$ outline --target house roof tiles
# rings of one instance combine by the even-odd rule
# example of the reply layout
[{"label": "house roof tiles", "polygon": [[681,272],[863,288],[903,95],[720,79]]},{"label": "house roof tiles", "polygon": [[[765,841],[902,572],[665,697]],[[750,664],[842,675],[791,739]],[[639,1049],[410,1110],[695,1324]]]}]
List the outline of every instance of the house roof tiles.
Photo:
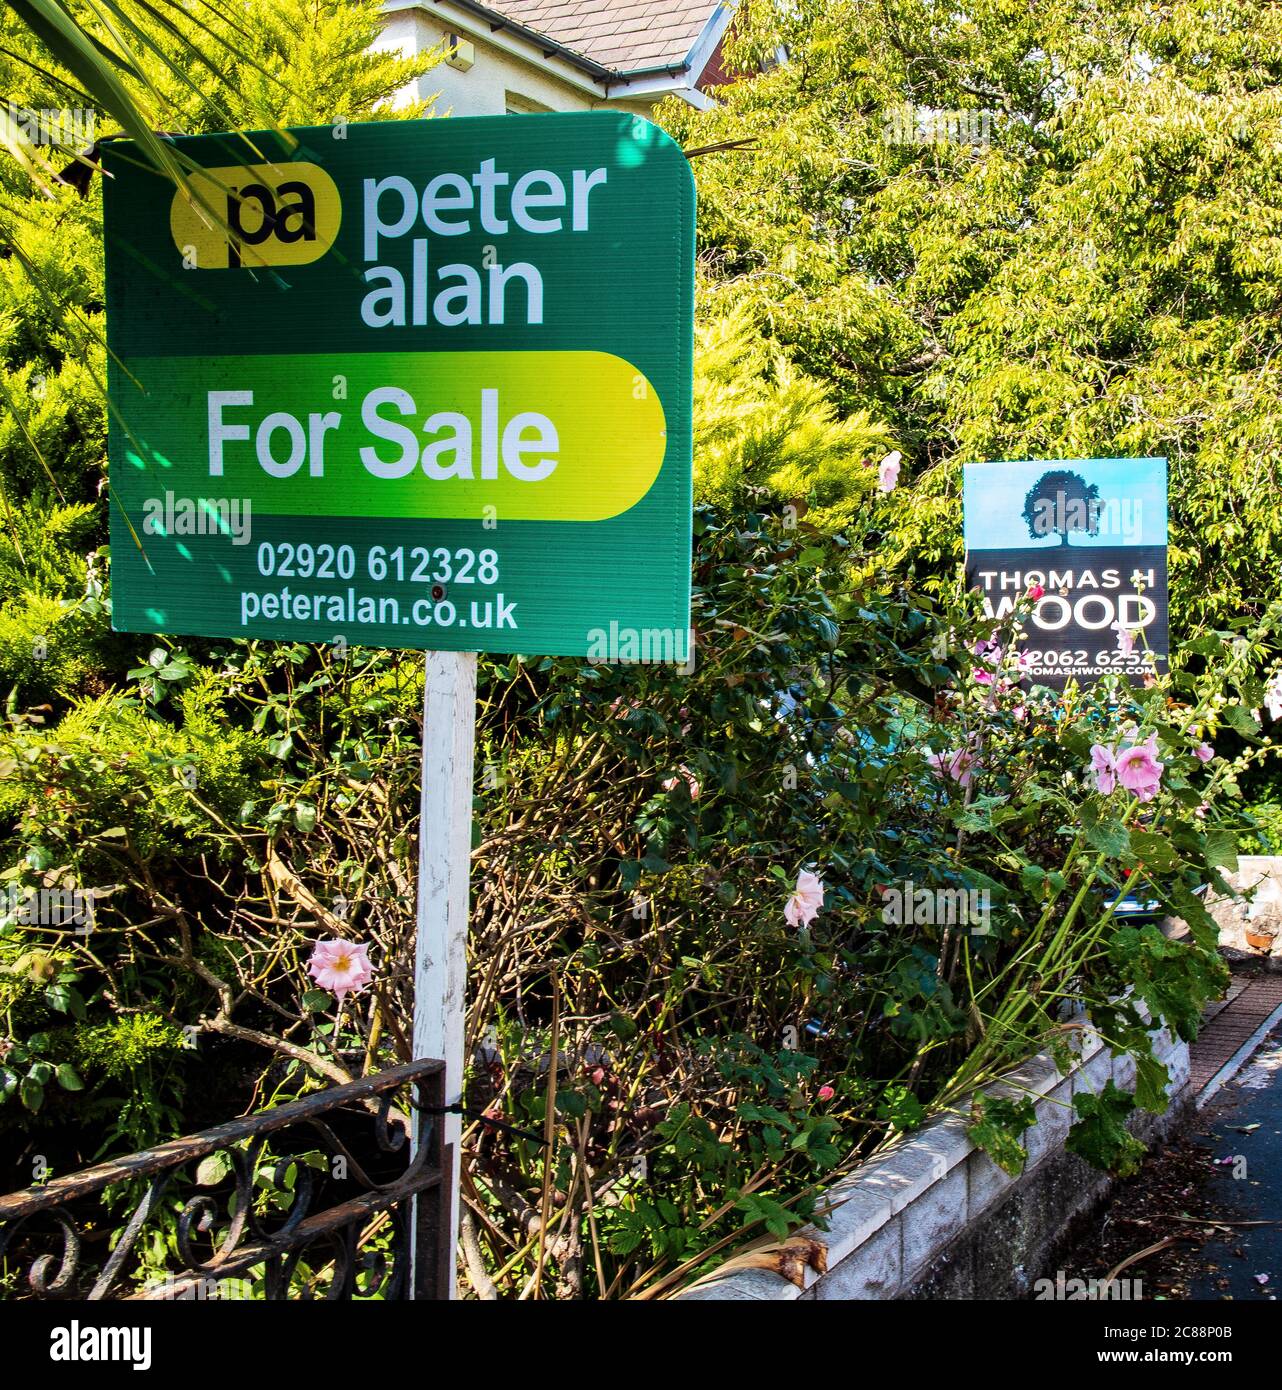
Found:
[{"label": "house roof tiles", "polygon": [[617,72],[625,73],[657,68],[682,66],[714,13],[721,7],[719,0],[590,0],[489,0],[490,8],[529,29],[545,35],[558,44]]}]

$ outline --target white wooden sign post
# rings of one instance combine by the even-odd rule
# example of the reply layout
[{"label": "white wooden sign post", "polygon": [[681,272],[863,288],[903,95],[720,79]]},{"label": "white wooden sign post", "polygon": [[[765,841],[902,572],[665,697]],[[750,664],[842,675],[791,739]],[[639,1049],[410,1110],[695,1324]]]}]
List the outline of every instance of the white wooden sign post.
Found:
[{"label": "white wooden sign post", "polygon": [[[413,1046],[414,1058],[439,1058],[445,1063],[445,1104],[450,1105],[462,1100],[475,729],[477,654],[429,650],[426,659],[414,995]],[[449,1293],[454,1298],[459,1214],[461,1115],[439,1116],[450,1176],[449,1259]]]}]

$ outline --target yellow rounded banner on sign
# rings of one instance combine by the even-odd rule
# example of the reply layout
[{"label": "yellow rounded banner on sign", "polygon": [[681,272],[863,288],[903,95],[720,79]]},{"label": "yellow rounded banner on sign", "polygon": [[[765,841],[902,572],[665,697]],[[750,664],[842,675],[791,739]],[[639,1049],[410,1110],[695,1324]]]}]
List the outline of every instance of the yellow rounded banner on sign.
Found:
[{"label": "yellow rounded banner on sign", "polygon": [[157,486],[201,496],[215,494],[250,499],[255,514],[587,522],[618,516],[640,502],[657,480],[669,446],[664,407],[646,376],[617,355],[592,351],[509,352],[302,354],[222,358],[134,358],[123,364],[143,392],[124,392],[118,402],[130,442],[123,453],[127,467],[112,481],[124,499],[150,496]]},{"label": "yellow rounded banner on sign", "polygon": [[174,193],[170,209],[170,232],[187,269],[225,269],[303,265],[317,260],[330,249],[338,233],[342,215],[341,198],[332,176],[313,163],[300,162],[213,167],[189,175],[194,194],[181,188]]}]

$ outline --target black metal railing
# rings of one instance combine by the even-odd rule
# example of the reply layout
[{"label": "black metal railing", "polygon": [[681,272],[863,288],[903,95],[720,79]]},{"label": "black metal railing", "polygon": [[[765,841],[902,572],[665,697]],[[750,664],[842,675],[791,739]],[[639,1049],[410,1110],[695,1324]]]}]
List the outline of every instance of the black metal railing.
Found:
[{"label": "black metal railing", "polygon": [[[443,1063],[427,1059],[406,1064],[0,1198],[0,1279],[7,1296],[101,1300],[116,1298],[441,1299],[448,1297],[450,1177],[442,1144],[444,1095]],[[420,1141],[413,1145],[412,1112],[420,1114]]]}]

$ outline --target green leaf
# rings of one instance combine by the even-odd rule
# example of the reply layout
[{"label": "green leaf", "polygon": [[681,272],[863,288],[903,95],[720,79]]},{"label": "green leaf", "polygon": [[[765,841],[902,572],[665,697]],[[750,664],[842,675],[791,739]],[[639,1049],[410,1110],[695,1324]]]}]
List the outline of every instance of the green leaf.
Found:
[{"label": "green leaf", "polygon": [[1130,848],[1133,856],[1147,867],[1162,872],[1168,872],[1176,868],[1179,862],[1178,857],[1165,837],[1157,833],[1135,829],[1130,832]]},{"label": "green leaf", "polygon": [[796,1218],[779,1203],[758,1193],[742,1195],[735,1204],[736,1208],[745,1214],[747,1224],[764,1223],[768,1231],[779,1239],[785,1239]]},{"label": "green leaf", "polygon": [[70,993],[66,985],[54,984],[45,989],[44,994],[45,999],[51,1009],[61,1013],[68,1012],[70,1005]]},{"label": "green leaf", "polygon": [[43,1102],[43,1087],[29,1075],[21,1080],[19,1093],[21,1101],[26,1108],[34,1113],[39,1110]]},{"label": "green leaf", "polygon": [[1116,819],[1109,819],[1094,824],[1087,832],[1086,838],[1089,845],[1099,852],[1113,858],[1120,858],[1126,854],[1132,843],[1132,837],[1126,826]]},{"label": "green leaf", "polygon": [[72,1065],[64,1062],[58,1065],[56,1072],[56,1078],[62,1089],[69,1091],[78,1091],[84,1089],[84,1083]]},{"label": "green leaf", "polygon": [[893,1083],[888,1085],[877,1105],[877,1115],[879,1119],[889,1121],[897,1130],[910,1131],[919,1128],[925,1117],[925,1111],[915,1096],[902,1084]]},{"label": "green leaf", "polygon": [[974,1098],[977,1118],[968,1128],[967,1132],[973,1143],[987,1154],[1011,1177],[1019,1176],[1027,1159],[1027,1152],[1022,1142],[1022,1136],[1036,1121],[1035,1102],[1026,1097],[1014,1101],[981,1093]]},{"label": "green leaf", "polygon": [[303,995],[302,1003],[305,1011],[315,1013],[328,1011],[333,1007],[335,1002],[334,997],[329,991],[321,989],[310,989]]},{"label": "green leaf", "polygon": [[1137,1173],[1147,1148],[1126,1129],[1125,1122],[1135,1107],[1135,1096],[1119,1090],[1111,1079],[1097,1096],[1085,1092],[1074,1097],[1073,1106],[1079,1118],[1070,1131],[1065,1147],[1099,1169],[1124,1177]]},{"label": "green leaf", "polygon": [[1159,1114],[1165,1113],[1169,1105],[1168,1087],[1170,1079],[1167,1067],[1150,1053],[1136,1054],[1136,1083],[1135,1100],[1140,1107],[1149,1112]]},{"label": "green leaf", "polygon": [[44,990],[44,998],[51,1008],[58,1012],[70,1012],[77,1020],[84,1020],[86,1016],[86,1006],[80,993],[70,984],[63,982],[57,982]]},{"label": "green leaf", "polygon": [[585,1096],[576,1092],[567,1090],[558,1090],[556,1098],[556,1108],[558,1112],[575,1118],[580,1118],[587,1112],[587,1100]]},{"label": "green leaf", "polygon": [[1249,711],[1240,705],[1235,704],[1226,706],[1222,712],[1223,719],[1237,732],[1249,738],[1256,736],[1260,733],[1260,726]]},{"label": "green leaf", "polygon": [[1196,943],[1204,950],[1214,950],[1218,947],[1219,925],[1209,913],[1201,899],[1182,882],[1163,884],[1163,895],[1165,903],[1189,928]]},{"label": "green leaf", "polygon": [[1207,860],[1211,865],[1232,871],[1236,871],[1238,864],[1236,835],[1230,831],[1220,827],[1207,831],[1205,838]]},{"label": "green leaf", "polygon": [[233,1163],[227,1150],[219,1150],[204,1157],[197,1166],[195,1181],[198,1186],[207,1187],[217,1186],[232,1171]]}]

